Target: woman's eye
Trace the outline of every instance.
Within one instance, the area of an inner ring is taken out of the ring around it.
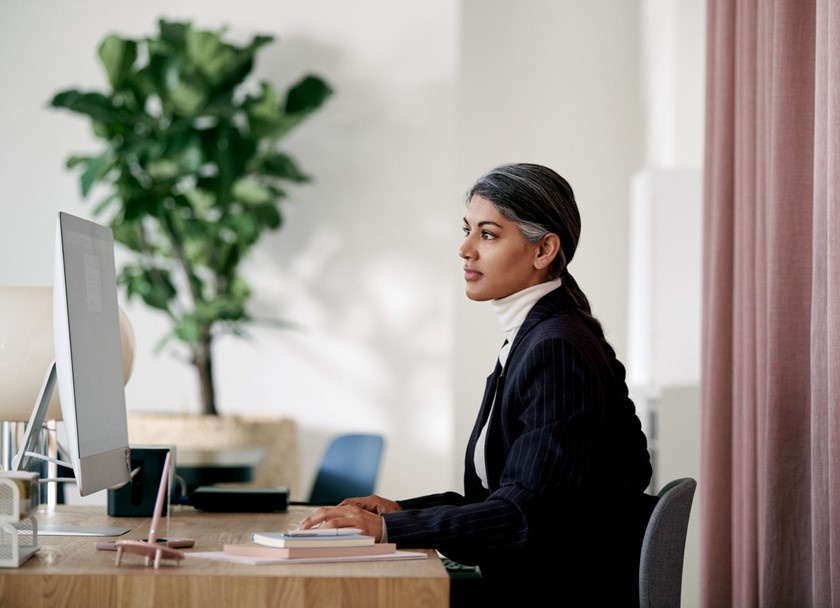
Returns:
[[[464,236],[469,236],[470,232],[471,232],[469,227],[465,226],[461,228],[462,229]]]
[[[482,239],[487,240],[491,240],[496,238],[496,235],[490,232],[484,231],[482,231],[481,236]]]

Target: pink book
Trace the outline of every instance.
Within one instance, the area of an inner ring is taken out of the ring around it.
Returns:
[[[224,552],[229,554],[254,557],[276,558],[285,559],[308,558],[346,557],[389,554],[396,552],[396,543],[380,543],[362,546],[336,547],[300,547],[282,548],[265,546],[254,543],[244,543],[242,544],[224,544]]]

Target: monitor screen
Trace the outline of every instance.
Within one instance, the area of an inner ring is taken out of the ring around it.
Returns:
[[[130,461],[120,333],[113,237],[110,228],[60,211],[56,234],[53,318],[57,382],[67,440],[66,447],[78,486],[79,494],[83,496],[128,482],[130,473]]]

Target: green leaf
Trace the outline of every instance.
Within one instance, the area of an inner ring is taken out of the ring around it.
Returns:
[[[209,191],[196,187],[188,189],[184,192],[184,196],[199,216],[205,216],[214,206],[216,198]]]
[[[256,239],[259,233],[259,228],[255,218],[248,215],[238,215],[229,217],[227,224],[234,232],[236,236],[241,242],[241,247],[249,247]]]
[[[308,182],[310,178],[301,171],[293,159],[285,153],[278,153],[267,155],[263,160],[262,165],[258,170],[263,174],[296,182]]]
[[[175,297],[176,291],[167,271],[163,269],[150,269],[144,268],[138,264],[124,266],[120,274],[119,283],[124,286],[129,299],[139,296],[146,304],[153,308],[165,311],[169,311],[169,303]]]
[[[243,279],[238,276],[233,279],[229,292],[243,303],[247,301],[251,293],[250,285]]]
[[[250,73],[253,67],[256,51],[263,46],[272,42],[275,39],[271,36],[257,35],[248,46],[237,50],[235,64],[230,68],[225,76],[223,81],[219,83],[220,90],[226,90],[231,89],[243,82]]]
[[[214,191],[220,204],[225,205],[230,201],[232,188],[235,181],[243,176],[249,159],[256,153],[256,143],[245,138],[232,124],[223,123],[211,133],[203,134],[203,150],[206,159],[215,162],[217,173],[213,179],[215,186]]]
[[[201,326],[198,320],[192,316],[188,315],[178,320],[174,328],[174,334],[182,341],[188,344],[197,344],[201,335]]]
[[[179,166],[176,161],[164,158],[159,160],[153,161],[149,163],[146,169],[150,177],[155,180],[163,180],[175,178],[179,173]]]
[[[261,224],[265,224],[269,229],[276,230],[282,223],[282,217],[279,211],[275,205],[271,204],[272,205],[261,205],[253,209],[254,213]]]
[[[137,59],[137,46],[134,41],[121,38],[115,35],[108,35],[99,47],[99,56],[107,74],[110,85],[114,90],[119,89]]]
[[[278,109],[277,115],[270,114],[264,105],[272,101],[259,98],[249,100],[253,105],[256,112],[251,123],[256,137],[268,136],[278,139],[290,131],[304,119],[322,105],[327,98],[332,94],[332,90],[322,79],[310,75],[301,80],[288,91],[283,110]],[[251,106],[246,103],[246,110],[251,111]]]
[[[232,193],[235,199],[247,205],[258,205],[273,201],[272,193],[269,188],[252,178],[245,178],[236,181],[233,186]]]
[[[103,153],[96,157],[89,160],[83,173],[80,179],[82,196],[86,198],[94,184],[105,176],[106,176],[112,166],[112,157],[110,149],[106,149]]]
[[[332,95],[333,91],[325,81],[318,77],[312,75],[308,75],[291,88],[288,93],[285,105],[285,112],[291,114],[309,114],[318,108]]]
[[[93,120],[106,121],[118,121],[122,119],[131,120],[125,114],[115,107],[111,99],[105,95],[97,92],[89,93],[84,93],[77,90],[66,90],[55,95],[49,105],[58,108],[63,108],[75,112],[87,115]]]
[[[92,157],[88,155],[71,155],[67,160],[65,164],[67,168],[71,169],[81,164],[84,164],[90,161]]]
[[[131,125],[120,121],[116,117],[114,120],[104,121],[92,121],[92,127],[93,133],[97,138],[111,141],[116,140],[125,135],[130,133]]]
[[[163,201],[153,193],[141,188],[140,190],[133,186],[120,193],[123,204],[123,216],[125,220],[130,221],[141,220],[150,216],[159,218],[162,214]]]
[[[243,298],[230,295],[221,295],[207,302],[202,303],[196,307],[195,317],[201,322],[205,323],[218,320],[237,321],[244,319],[246,315],[243,304],[244,302]]]
[[[152,52],[150,42],[149,49],[150,54],[148,62],[137,74],[138,85],[144,89],[146,95],[158,98],[162,106],[154,111],[154,116],[168,116],[171,111],[171,103],[169,97],[169,90],[177,85],[180,80],[181,67],[183,63],[183,57],[170,53]]]
[[[213,85],[218,85],[236,64],[236,50],[222,41],[219,34],[207,31],[196,31],[191,29],[187,31],[186,42],[187,55],[188,59],[205,78]]]
[[[275,201],[279,201],[287,196],[286,192],[282,189],[278,187],[276,183],[270,184],[270,188],[274,196]]]
[[[126,221],[115,221],[111,226],[114,240],[122,244],[133,251],[141,251],[143,247],[143,241],[140,230],[141,226],[140,222],[136,221]],[[123,269],[123,274],[129,275],[133,273],[134,266],[126,265]]]
[[[220,274],[224,276],[229,276],[235,273],[235,270],[239,263],[241,258],[241,250],[237,242],[223,244],[221,249],[217,265]]]
[[[186,48],[186,43],[187,33],[191,28],[190,23],[178,22],[171,22],[161,19],[159,22],[160,40],[173,49],[182,49]]]
[[[260,82],[261,92],[259,96],[247,98],[244,105],[248,119],[251,136],[255,138],[260,138],[275,132],[283,119],[280,108],[280,97],[278,91],[270,83]]]
[[[207,100],[206,90],[195,82],[189,82],[182,80],[169,91],[169,98],[177,112],[183,115],[189,116],[193,116],[197,115]]]

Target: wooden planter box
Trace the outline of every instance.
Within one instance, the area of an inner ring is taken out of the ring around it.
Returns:
[[[250,416],[218,416],[183,414],[164,414],[128,413],[129,441],[131,445],[156,444],[175,445],[177,450],[201,450],[244,447],[262,449],[265,454],[264,460],[255,472],[253,481],[247,484],[256,487],[288,486],[293,500],[300,493],[299,474],[299,451],[297,425],[294,420],[286,418]]]

